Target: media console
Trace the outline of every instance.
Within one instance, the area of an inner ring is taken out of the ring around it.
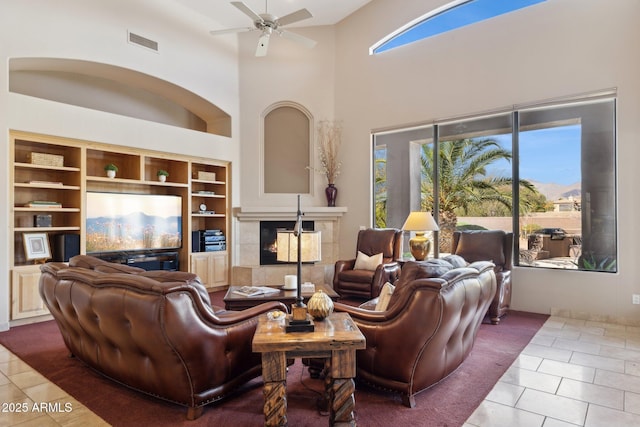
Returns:
[[[117,252],[119,253],[97,254],[92,255],[109,262],[124,264],[149,270],[156,270],[177,271],[179,268],[179,252]]]

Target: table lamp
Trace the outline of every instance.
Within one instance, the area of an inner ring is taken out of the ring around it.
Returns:
[[[417,261],[421,261],[425,259],[430,251],[431,245],[430,239],[424,236],[426,231],[437,231],[439,228],[430,212],[415,211],[410,213],[405,222],[402,228],[405,231],[415,231],[415,236],[409,240],[410,252]]]
[[[288,317],[285,323],[285,332],[307,332],[315,330],[313,322],[308,314],[306,305],[304,303],[301,290],[302,284],[302,276],[301,271],[302,262],[313,262],[321,260],[321,231],[306,231],[302,230],[302,213],[300,209],[300,197],[298,194],[298,206],[296,223],[293,231],[288,230],[277,232],[277,261],[286,262],[297,262],[297,291],[296,302],[291,306],[292,314],[290,318]]]

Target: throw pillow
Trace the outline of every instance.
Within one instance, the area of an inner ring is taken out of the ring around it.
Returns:
[[[357,256],[355,263],[354,270],[366,270],[375,271],[378,265],[382,264],[383,260],[383,254],[381,253],[370,256],[368,256],[362,252],[358,251]]]
[[[389,282],[387,282],[384,284],[378,299],[375,309],[375,311],[384,311],[388,308],[389,302],[394,291],[396,287]]]

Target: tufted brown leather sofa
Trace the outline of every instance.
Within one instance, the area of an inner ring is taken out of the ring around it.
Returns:
[[[392,283],[399,277],[401,266],[395,261],[401,257],[402,249],[402,230],[394,229],[369,229],[359,230],[357,242],[357,250],[368,256],[372,256],[381,253],[383,254],[383,262],[374,270],[354,269],[356,262],[356,258],[345,260],[338,260],[335,264],[333,283],[334,290],[342,297],[349,296],[368,298],[374,298],[379,295],[383,285],[388,281]]]
[[[257,316],[267,311],[277,309],[286,311],[286,306],[277,302],[267,303],[242,311],[227,311],[211,305],[208,293],[195,274],[183,272],[147,271],[129,266],[110,263],[88,256],[81,255],[71,258],[69,267],[63,263],[48,263],[41,266],[40,294],[57,323],[65,343],[72,355],[107,377],[136,390],[188,407],[187,418],[194,419],[202,414],[203,406],[224,397],[248,381],[261,375],[261,355],[252,352],[251,344],[257,323]]]
[[[497,288],[495,297],[488,311],[488,315],[492,323],[498,325],[501,317],[505,315],[510,307],[512,291],[513,245],[513,233],[500,230],[474,230],[470,231],[456,231],[453,235],[451,253],[462,257],[469,263],[482,260],[494,262],[497,282]]]
[[[356,356],[357,380],[382,389],[394,391],[402,394],[404,405],[415,407],[415,395],[445,378],[464,361],[472,349],[479,327],[496,291],[496,281],[493,264],[489,262],[477,262],[465,267],[455,268],[440,259],[420,262],[406,262],[386,311],[377,311],[335,303],[335,310],[349,313],[366,338],[366,349],[358,351]]]

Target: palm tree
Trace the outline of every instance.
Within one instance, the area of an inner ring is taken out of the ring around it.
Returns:
[[[374,168],[375,177],[374,187],[375,191],[375,228],[385,228],[387,215],[386,209],[387,199],[386,176],[386,157],[375,157],[375,170]]]
[[[499,160],[511,161],[512,155],[510,151],[501,147],[497,141],[490,139],[461,139],[440,142],[438,159],[439,209],[439,224],[440,230],[439,247],[441,252],[449,252],[451,245],[451,238],[457,224],[457,212],[466,212],[471,205],[488,201],[493,201],[511,209],[512,196],[510,191],[501,191],[501,188],[511,188],[512,181],[511,177],[487,176],[487,166]],[[422,147],[422,154],[421,158],[422,168],[421,201],[423,210],[431,210],[434,204],[433,185],[433,147],[425,143]],[[520,185],[534,192],[535,188],[529,181],[521,180]]]

